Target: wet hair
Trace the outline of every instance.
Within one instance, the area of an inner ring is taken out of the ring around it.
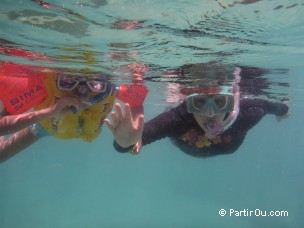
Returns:
[[[233,76],[234,68],[234,67],[217,63],[215,62],[209,62],[207,63],[203,63],[189,64],[183,65],[180,69],[181,76],[185,78],[186,80],[186,84],[194,86],[216,86],[216,85],[220,86],[230,82],[234,80],[234,74]]]
[[[188,73],[191,79],[181,87],[180,92],[184,95],[188,95],[192,93],[201,93],[199,92],[208,93],[215,93],[219,92],[224,89],[234,94],[238,89],[237,85],[239,81],[239,68],[234,67],[217,63],[200,63],[198,64],[183,65],[183,73],[186,78]]]

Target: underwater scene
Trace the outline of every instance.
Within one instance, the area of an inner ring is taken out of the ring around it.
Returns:
[[[157,228],[178,227],[183,228],[220,227],[304,227],[302,212],[304,208],[304,180],[301,176],[304,172],[303,138],[304,82],[303,74],[304,44],[304,0],[167,0],[71,0],[67,1],[51,0],[0,0],[0,228],[65,228],[134,227]]]

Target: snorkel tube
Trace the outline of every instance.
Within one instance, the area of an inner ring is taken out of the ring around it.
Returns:
[[[240,73],[241,69],[237,67],[234,71],[234,79],[232,87],[232,91],[229,91],[233,94],[234,100],[234,107],[233,109],[224,120],[222,123],[217,123],[213,121],[212,122],[212,123],[207,124],[208,132],[207,130],[206,135],[208,138],[212,138],[219,134],[220,134],[227,130],[235,121],[239,113],[240,96],[238,83],[240,82]]]
[[[240,81],[240,75],[241,69],[237,67],[236,67],[234,71],[234,74],[235,78],[233,84],[232,92],[234,97],[234,106],[233,111],[231,111],[222,124],[224,128],[223,132],[224,131],[227,130],[235,121],[239,113],[240,96],[239,92],[239,88],[238,84]]]

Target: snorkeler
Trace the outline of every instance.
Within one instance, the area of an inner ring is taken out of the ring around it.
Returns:
[[[91,141],[99,135],[103,121],[106,116],[111,110],[116,94],[116,87],[101,77],[86,77],[64,76],[56,76],[54,77],[48,77],[45,82],[49,96],[39,105],[35,107],[36,110],[43,109],[55,103],[62,98],[71,94],[81,100],[81,110],[74,109],[73,112],[67,113],[65,115],[53,117],[40,122],[40,125],[48,132],[52,135],[58,138],[64,139],[77,138],[81,138],[86,141]]]
[[[55,103],[60,99],[71,94],[77,97],[81,101],[80,110],[75,110],[60,117],[56,116],[45,120],[39,123],[43,128],[52,135],[58,138],[63,139],[80,138],[86,141],[90,142],[98,136],[101,132],[104,120],[109,112],[111,112],[113,104],[116,98],[132,104],[132,107],[141,106],[147,94],[146,86],[126,85],[117,86],[110,82],[103,76],[68,76],[60,75],[55,77],[48,77],[45,82],[49,96],[39,105],[34,108],[37,110],[42,109]]]
[[[147,93],[146,87],[127,86],[125,85],[118,87],[101,77],[89,77],[57,76],[55,81],[54,77],[48,77],[45,82],[47,85],[47,91],[49,95],[41,104],[34,107],[36,111],[19,114],[8,113],[5,106],[0,101],[0,136],[6,136],[0,138],[0,162],[4,161],[31,145],[43,136],[50,135],[63,139],[80,138],[90,142],[100,134],[103,122],[107,114],[111,111],[113,103],[116,97],[125,101],[129,100],[133,107],[137,107],[141,105]],[[131,97],[135,91],[137,96]]]
[[[234,83],[230,86],[223,86],[214,81],[207,82],[199,79],[195,86],[181,89],[181,93],[187,98],[179,105],[159,115],[153,119],[143,124],[143,117],[137,122],[133,121],[127,104],[124,111],[118,103],[116,106],[117,111],[111,114],[112,122],[107,119],[105,121],[115,137],[114,146],[118,152],[129,152],[133,154],[138,154],[142,146],[163,138],[169,137],[176,146],[189,155],[197,157],[209,157],[222,154],[229,154],[235,152],[242,143],[246,136],[247,132],[261,120],[264,115],[269,114],[274,114],[281,117],[287,116],[289,107],[284,104],[258,99],[240,99],[238,81],[239,74],[241,69],[237,68],[234,73],[235,77]]]
[[[54,135],[55,137],[67,139],[72,138],[81,138],[87,141],[91,141],[100,133],[104,118],[111,109],[115,98],[117,98],[124,102],[128,102],[134,107],[140,107],[142,104],[148,92],[145,86],[141,85],[124,85],[116,86],[100,76],[90,77],[58,76],[58,71],[42,67],[20,64],[9,62],[0,62],[0,108],[0,161],[4,161],[14,155],[26,148],[43,136],[50,135]],[[25,58],[45,60],[45,56],[41,54],[29,51],[19,49],[3,47],[0,51],[7,55],[20,56]],[[29,112],[33,107],[36,111]]]
[[[41,103],[46,98],[47,94],[43,82],[43,78],[48,76],[45,72],[41,71],[44,68],[33,66],[13,63],[11,62],[0,62],[0,146],[0,162],[4,161],[31,145],[43,136],[43,130],[38,130],[40,126],[36,124],[45,119],[53,117],[53,116],[62,115],[71,110],[70,107],[80,109],[80,102],[78,98],[69,96],[62,99],[55,104],[50,104],[49,106],[37,111],[29,111],[35,106]],[[1,47],[0,49],[7,55],[20,56],[27,58],[45,58],[41,54],[19,49]]]

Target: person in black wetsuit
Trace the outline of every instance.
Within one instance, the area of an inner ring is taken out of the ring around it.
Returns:
[[[180,92],[188,97],[178,106],[170,109],[145,123],[142,116],[135,121],[133,121],[128,104],[123,111],[120,105],[116,103],[116,112],[111,113],[112,122],[108,119],[105,121],[115,137],[114,146],[118,152],[130,152],[134,154],[139,153],[141,146],[151,143],[162,138],[169,137],[176,146],[189,155],[197,157],[209,157],[222,154],[229,154],[235,152],[242,143],[245,138],[248,131],[253,127],[267,114],[273,114],[279,117],[287,116],[289,108],[286,104],[257,99],[250,99],[244,98],[240,99],[239,94],[238,81],[237,78],[231,87],[223,86],[211,81],[189,88],[183,88]]]

